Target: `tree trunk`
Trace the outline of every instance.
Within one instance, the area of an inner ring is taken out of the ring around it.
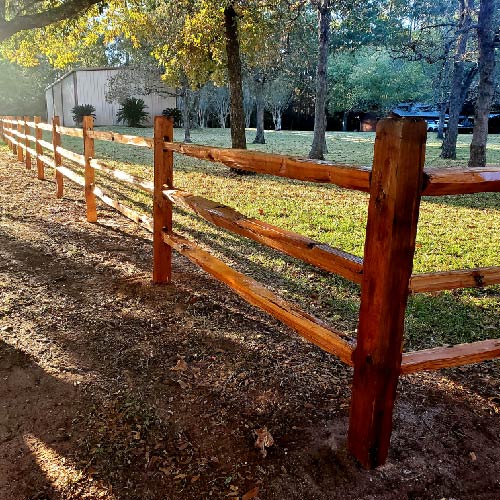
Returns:
[[[343,115],[342,124],[342,130],[343,132],[347,132],[348,122],[348,116],[349,112],[348,111],[344,111]]]
[[[315,111],[314,132],[313,141],[309,155],[310,158],[323,160],[326,152],[326,110],[327,88],[327,77],[326,72],[327,66],[328,44],[330,33],[330,23],[331,17],[330,4],[330,0],[319,0],[317,5],[318,11],[318,36],[319,40],[318,51],[318,59],[316,75],[316,88]]]
[[[449,108],[449,118],[447,132],[443,143],[441,155],[442,158],[456,159],[456,145],[458,133],[458,125],[460,112],[464,102],[461,96],[467,92],[463,92],[465,64],[463,59],[465,55],[470,30],[471,20],[471,12],[473,8],[473,0],[460,0],[460,19],[458,27],[458,33],[454,58],[453,71]]]
[[[495,48],[494,44],[495,32],[493,25],[495,17],[495,0],[481,0],[478,24],[479,68],[479,76],[478,95],[475,109],[473,134],[470,151],[469,167],[484,167],[486,164],[486,146],[488,134],[488,122],[489,114],[494,92],[495,66]]]
[[[230,95],[230,112],[231,130],[232,148],[246,149],[245,120],[243,105],[242,73],[241,66],[240,50],[238,34],[237,14],[231,2],[224,10],[227,65],[229,79]]]
[[[275,128],[275,131],[281,131],[282,129],[282,111],[280,110],[278,111],[277,112]]]
[[[264,95],[264,88],[265,78],[259,71],[254,78],[255,82],[256,115],[256,135],[253,144],[265,144],[264,125],[264,112],[265,108]]]
[[[444,137],[444,128],[446,109],[446,102],[441,102],[439,105],[439,118],[437,135],[437,139],[441,139],[441,141]]]
[[[184,104],[182,112],[184,131],[184,143],[191,143],[190,131],[191,127],[190,118],[191,100],[190,89],[185,85],[182,90],[183,92],[183,98]]]

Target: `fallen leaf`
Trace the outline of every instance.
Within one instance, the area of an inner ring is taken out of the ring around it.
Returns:
[[[247,492],[242,496],[242,500],[251,500],[257,497],[259,492],[259,488],[260,487],[256,486]]]
[[[185,371],[188,369],[188,365],[183,358],[178,359],[178,360],[176,365],[169,370],[174,371]]]
[[[188,476],[185,474],[176,474],[178,475],[174,476],[174,479],[184,479]]]
[[[254,430],[254,432],[257,437],[255,444],[256,447],[259,448],[261,453],[264,458],[267,456],[267,452],[266,447],[270,447],[274,444],[274,440],[271,434],[265,426],[264,428],[260,429]]]
[[[472,461],[476,461],[477,459],[477,455],[476,457],[475,451],[474,453],[473,451],[469,453],[469,455]]]
[[[200,478],[200,476],[198,475],[194,476],[191,479],[191,483],[193,483],[199,480]]]

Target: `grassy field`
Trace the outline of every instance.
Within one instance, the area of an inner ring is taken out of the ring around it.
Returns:
[[[334,186],[313,184],[266,176],[241,176],[220,165],[175,155],[175,186],[236,208],[243,213],[308,236],[362,257],[363,250],[368,198],[366,194],[340,189]],[[238,269],[253,276],[284,296],[299,303],[307,310],[328,321],[336,327],[354,336],[359,305],[359,287],[343,279],[318,270],[247,240],[215,228],[191,213],[176,209],[174,229],[192,239],[198,240],[213,253]],[[499,265],[500,243],[500,193],[455,197],[425,198],[422,203],[413,272],[423,272]],[[417,348],[456,343],[500,336],[500,286],[478,290],[460,290],[435,294],[419,294],[411,298],[407,313],[406,348]],[[328,133],[329,160],[353,164],[370,165],[372,160],[374,133]],[[148,149],[96,141],[96,155],[116,167],[146,178],[152,179],[152,153]],[[306,157],[312,140],[311,132],[266,132],[266,145],[248,145],[253,149]],[[97,171],[97,183],[113,196],[142,211],[151,211],[151,200],[146,195]],[[439,159],[440,147],[434,133],[429,133],[425,165],[432,167],[466,166],[471,135],[459,135],[457,162]],[[229,147],[230,143],[230,130],[210,129],[191,133],[195,143]],[[500,165],[500,136],[492,136],[489,143],[488,161]],[[132,129],[115,126],[113,130],[126,134],[151,136],[151,129]],[[81,140],[64,136],[63,145],[69,149],[82,152]],[[182,141],[182,130],[176,129],[175,140]],[[249,144],[255,132],[248,131]]]

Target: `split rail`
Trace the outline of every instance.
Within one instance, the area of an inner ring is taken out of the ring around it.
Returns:
[[[411,274],[421,196],[459,195],[481,192],[500,192],[500,167],[469,169],[424,169],[426,134],[426,122],[412,119],[384,119],[377,124],[373,168],[307,160],[253,151],[229,149],[173,142],[173,121],[164,117],[155,117],[153,139],[94,130],[92,117],[85,117],[82,129],[60,126],[58,116],[49,125],[38,118],[0,117],[1,135],[20,162],[24,162],[28,170],[36,160],[38,179],[45,179],[45,166],[54,169],[57,197],[63,196],[63,177],[84,187],[87,221],[97,222],[96,197],[153,233],[153,282],[168,283],[172,278],[172,248],[177,251],[225,284],[250,303],[266,311],[297,331],[300,335],[354,368],[348,444],[350,451],[365,467],[372,468],[384,463],[387,457],[392,429],[392,416],[398,380],[401,375],[426,370],[434,370],[483,361],[500,357],[500,338],[490,340],[403,353],[404,318],[408,295],[414,293],[484,286],[500,283],[500,267],[493,267],[418,274]],[[174,187],[174,152],[200,159],[221,163],[231,168],[304,181],[334,184],[341,187],[370,193],[364,259],[325,244],[244,215],[231,208]],[[230,267],[195,243],[174,232],[172,225],[173,204],[188,209],[217,226],[253,240],[361,285],[361,302],[356,346],[351,345],[342,334],[268,289],[262,284]],[[95,157],[94,140],[108,141],[154,149],[154,181],[143,179],[113,168]],[[94,170],[101,170],[153,195],[153,217],[140,213],[109,197],[95,183]],[[81,137],[84,145],[84,155],[61,148],[61,135]],[[63,158],[84,167],[84,177],[63,164]],[[52,142],[43,140],[42,131],[51,132]]]

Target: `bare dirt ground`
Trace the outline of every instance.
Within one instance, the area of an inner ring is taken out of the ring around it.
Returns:
[[[64,199],[56,200],[52,181],[39,181],[2,150],[0,160],[0,500],[43,499],[223,499],[374,499],[491,500],[500,498],[500,419],[499,364],[494,362],[454,370],[404,377],[400,385],[390,457],[386,465],[374,471],[363,471],[346,451],[351,370],[264,314],[250,307],[221,285],[177,255],[174,260],[174,284],[155,288],[151,283],[151,236],[109,209],[100,206],[98,224],[85,222],[82,192],[67,182]],[[275,441],[265,455],[255,446],[257,433],[266,427]]]

